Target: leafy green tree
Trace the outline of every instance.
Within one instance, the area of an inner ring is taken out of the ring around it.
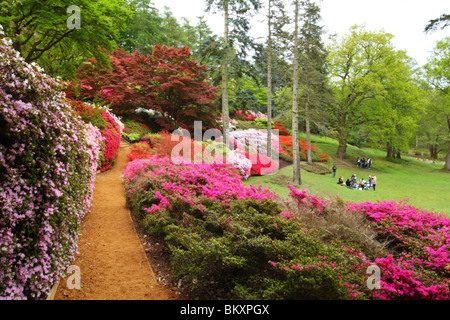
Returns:
[[[392,43],[393,35],[383,32],[370,32],[361,27],[355,26],[350,29],[350,33],[342,37],[339,41],[335,38],[329,49],[329,80],[334,93],[334,103],[326,107],[332,128],[336,133],[339,144],[337,153],[342,160],[345,156],[350,130],[359,125],[369,123],[375,119],[382,105],[376,101],[386,95],[387,76],[390,72],[391,68],[395,68],[396,52]]]
[[[385,145],[388,159],[396,158],[400,158],[400,152],[406,152],[409,148],[409,142],[414,136],[417,130],[417,124],[422,107],[426,103],[424,98],[425,93],[420,87],[416,76],[412,59],[406,55],[405,51],[399,51],[391,57],[388,70],[387,69],[382,80],[385,89],[384,94],[371,101],[368,105],[376,111],[376,118],[369,124],[367,124],[370,141]]]
[[[132,13],[127,20],[125,29],[120,32],[120,38],[118,43],[120,47],[128,52],[132,53],[138,50],[142,55],[151,54],[155,43],[164,44],[166,36],[163,32],[161,26],[163,22],[163,18],[157,8],[155,8],[151,0],[134,0],[129,3],[129,8]]]
[[[426,94],[426,101],[424,111],[422,114],[418,123],[417,139],[428,148],[431,159],[437,159],[440,152],[448,152],[447,140],[448,128],[446,118],[442,113],[442,106],[445,105],[445,96],[435,89],[430,88]]]
[[[440,95],[439,102],[436,106],[435,112],[439,114],[441,118],[445,120],[447,125],[447,136],[446,138],[448,146],[444,168],[450,172],[450,37],[447,37],[439,41],[438,41],[428,62],[425,66],[427,72],[427,76],[432,87],[436,88],[436,92]]]
[[[71,13],[67,13],[69,5],[66,1],[56,0],[51,2],[43,0],[0,1],[0,21],[6,36],[12,39],[13,46],[24,58],[26,62],[35,62],[55,73],[60,72],[68,77],[78,66],[71,67],[69,71],[60,69],[67,68],[74,63],[79,64],[83,57],[95,57],[104,61],[107,57],[103,49],[110,51],[114,49],[119,36],[119,32],[130,12],[125,6],[125,0],[79,0],[74,3],[80,10],[79,14],[80,20],[79,28],[74,28],[68,23]],[[48,66],[56,61],[61,64],[60,68],[53,66],[52,70]],[[77,54],[69,54],[74,51]],[[63,55],[69,53],[68,57]]]

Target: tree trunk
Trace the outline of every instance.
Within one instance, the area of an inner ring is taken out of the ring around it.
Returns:
[[[429,146],[430,156],[432,159],[436,160],[437,158],[437,145],[430,144]]]
[[[445,161],[444,168],[445,169],[448,171],[450,171],[450,139],[448,142],[448,149],[447,156]]]
[[[337,154],[338,155],[340,160],[343,160],[345,158],[347,145],[347,139],[342,137],[340,138],[339,139],[339,143],[338,147]]]
[[[344,159],[346,155],[347,142],[348,136],[348,129],[345,127],[347,115],[345,111],[341,113],[341,118],[339,119],[338,136],[339,143],[338,147],[337,154],[340,160]]]
[[[294,63],[293,86],[293,94],[292,117],[292,135],[293,151],[294,163],[293,180],[295,184],[301,185],[300,160],[299,146],[298,125],[298,103],[299,71],[299,56],[298,49],[299,45],[298,32],[298,20],[299,2],[300,1],[296,0],[294,4],[295,4],[295,19],[294,42]]]
[[[386,150],[387,154],[386,157],[388,160],[392,160],[393,152],[393,148],[391,144],[391,143],[388,142],[386,145]]]
[[[222,63],[222,113],[223,135],[223,141],[226,146],[228,146],[229,138],[228,129],[229,131],[229,117],[228,94],[228,65],[229,53],[230,51],[228,47],[229,45],[228,41],[229,25],[229,21],[228,0],[225,0],[224,7],[224,45],[226,52],[224,59]]]
[[[448,149],[447,156],[445,161],[444,168],[445,170],[450,171],[450,116],[447,116],[447,120],[448,128],[449,131],[447,136],[448,142]]]
[[[310,121],[308,111],[308,102],[306,105],[306,118],[305,120],[306,130],[307,150],[307,162],[308,164],[312,164],[312,159],[311,142],[310,123]]]
[[[267,153],[268,157],[272,158],[272,98],[272,44],[271,15],[271,0],[269,0],[268,7],[268,42],[267,47],[268,45],[267,69],[268,67],[267,74],[267,115],[268,119],[267,124],[267,132],[268,136],[267,145]]]

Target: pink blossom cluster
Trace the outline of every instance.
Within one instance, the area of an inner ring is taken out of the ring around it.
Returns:
[[[124,171],[125,186],[129,199],[142,193],[144,186],[151,182],[156,191],[154,196],[160,201],[143,210],[152,213],[169,213],[173,203],[186,203],[192,208],[196,208],[203,212],[205,199],[219,204],[223,209],[227,210],[232,200],[240,200],[251,199],[264,202],[268,199],[275,199],[276,195],[267,189],[251,185],[247,186],[243,184],[239,175],[232,172],[230,166],[218,164],[197,164],[186,161],[179,164],[174,164],[169,157],[162,157],[152,156],[148,158],[130,161]]]
[[[0,154],[0,299],[39,299],[46,296],[55,282],[61,277],[77,251],[77,243],[80,223],[90,205],[94,183],[101,137],[99,130],[91,125],[87,125],[74,115],[70,106],[66,105],[62,87],[59,82],[45,75],[37,65],[26,63],[12,47],[10,40],[0,39]]]
[[[267,156],[267,152],[268,136],[267,131],[263,130],[253,129],[248,129],[246,130],[239,130],[233,131],[229,133],[230,137],[230,142],[235,144],[235,149],[239,149],[251,152],[252,153],[259,153]],[[281,145],[280,145],[278,136],[272,133],[271,142],[272,149],[280,153],[287,153]]]
[[[362,214],[372,221],[374,227],[384,236],[394,240],[397,247],[396,254],[377,258],[372,262],[365,259],[363,254],[347,248],[360,261],[353,267],[362,271],[361,266],[367,266],[374,263],[381,269],[382,275],[380,282],[381,288],[372,290],[371,293],[375,299],[449,299],[450,295],[449,285],[450,267],[450,219],[443,215],[430,212],[416,208],[401,201],[385,201],[376,203],[366,202],[361,204],[348,202],[345,209],[356,214]],[[294,186],[289,186],[291,191],[290,195],[296,202],[300,208],[311,208],[321,213],[330,203],[308,194],[305,190],[299,191]],[[295,219],[295,214],[289,211],[281,214],[288,219]],[[351,288],[352,295],[361,293]]]
[[[308,193],[307,190],[300,190],[300,191],[293,186],[288,182],[288,187],[291,191],[289,196],[294,199],[299,208],[303,208],[309,210],[313,209],[315,211],[319,213],[323,211],[327,204],[327,202],[325,199],[321,199],[320,200],[318,196],[314,196]],[[290,215],[287,213],[282,213],[285,215]]]

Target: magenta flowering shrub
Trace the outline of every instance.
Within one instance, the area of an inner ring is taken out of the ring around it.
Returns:
[[[170,216],[172,208],[172,203],[179,203],[183,202],[190,206],[191,210],[198,209],[201,213],[205,207],[205,203],[214,202],[225,209],[232,201],[250,199],[261,201],[274,200],[276,196],[267,189],[263,189],[252,185],[248,186],[242,184],[240,175],[231,172],[232,167],[225,164],[197,164],[185,161],[178,165],[173,163],[170,157],[159,157],[155,155],[145,159],[139,159],[129,162],[124,172],[125,187],[128,191],[128,198],[136,207],[136,199],[141,198],[142,192],[146,192],[150,183],[155,197],[156,201],[147,207],[141,209],[152,214],[159,219],[164,220],[165,215]],[[142,174],[146,175],[142,178],[137,180]],[[164,190],[165,197],[160,194]]]
[[[449,299],[449,219],[443,216],[417,209],[402,202],[363,203],[345,203],[337,199],[327,200],[289,185],[291,202],[262,187],[245,186],[239,176],[223,165],[211,164],[173,163],[169,157],[152,157],[130,161],[124,171],[127,201],[134,214],[140,218],[149,233],[161,237],[168,245],[177,282],[182,279],[184,291],[203,297],[249,299]],[[380,271],[379,287],[373,288],[368,285],[369,278],[368,269],[376,266]],[[370,232],[359,235],[358,231],[348,230],[352,219],[355,227],[362,220]],[[386,240],[390,245],[382,250],[370,249],[370,245],[381,245]],[[315,221],[330,219],[334,224],[320,224]],[[367,243],[361,240],[373,234],[375,238]]]
[[[385,273],[381,280],[381,289],[374,291],[374,296],[383,299],[449,299],[450,295],[449,287],[450,269],[450,219],[441,214],[437,214],[416,208],[401,201],[383,201],[385,202],[373,203],[367,202],[359,204],[353,203],[348,203],[348,209],[361,213],[373,222],[374,227],[379,231],[381,236],[391,239],[398,255],[378,258],[375,262]]]
[[[185,161],[176,166],[169,157],[152,157],[130,161],[124,171],[124,178],[128,204],[133,212],[142,222],[149,233],[165,240],[170,248],[171,259],[177,279],[185,283],[183,290],[204,297],[250,299],[294,299],[305,298],[340,299],[350,298],[352,293],[345,284],[361,283],[360,277],[351,268],[354,259],[344,249],[333,244],[326,245],[297,218],[289,219],[287,213],[282,210],[279,196],[266,188],[244,185],[239,175],[232,172],[232,168],[216,164],[193,164]],[[303,266],[306,273],[301,273],[294,266]]]
[[[33,64],[27,64],[11,46],[8,40],[0,38],[0,237],[0,299],[38,299],[45,298],[54,283],[61,277],[77,251],[77,242],[80,222],[90,206],[98,158],[100,133],[98,129],[81,121],[65,103],[65,98],[60,83],[42,73],[41,69]]]
[[[449,299],[450,253],[449,241],[450,225],[450,220],[443,215],[425,211],[406,204],[402,201],[386,201],[377,203],[366,202],[360,204],[348,202],[346,206],[346,210],[356,215],[361,214],[371,222],[371,226],[379,232],[379,238],[391,241],[390,247],[394,254],[376,258],[372,261],[366,258],[363,252],[343,246],[358,262],[351,267],[362,276],[366,273],[367,267],[374,264],[379,267],[381,271],[380,288],[369,290],[353,285],[348,287],[350,295],[355,298],[365,296],[376,299]],[[290,195],[295,201],[299,208],[303,210],[311,210],[317,214],[329,214],[331,204],[327,200],[308,194],[306,190],[299,191],[294,186],[289,186],[291,191]],[[281,214],[288,219],[295,219],[296,215],[288,211]]]

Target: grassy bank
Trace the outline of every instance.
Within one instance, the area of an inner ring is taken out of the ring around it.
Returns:
[[[316,195],[338,195],[345,200],[356,202],[394,200],[401,200],[409,198],[409,204],[431,211],[444,213],[450,217],[450,174],[442,171],[442,165],[426,163],[404,155],[401,160],[389,161],[385,159],[385,152],[368,148],[359,148],[352,146],[348,146],[348,157],[343,163],[334,157],[338,143],[331,138],[313,137],[312,143],[331,155],[338,168],[336,178],[332,178],[332,174],[326,175],[313,174],[305,170],[301,170],[302,180],[302,189],[306,189]],[[291,165],[280,170],[276,174],[269,176],[252,177],[245,183],[257,185],[259,180],[266,187],[277,192],[283,196],[287,196],[289,192],[285,182],[292,181],[293,170]],[[378,182],[376,191],[371,190],[363,191],[347,188],[337,184],[338,177],[343,176],[344,180],[351,177],[354,172],[358,177],[367,179],[369,175],[376,175]],[[373,166],[372,170],[356,168],[355,158],[358,157],[373,158]]]

